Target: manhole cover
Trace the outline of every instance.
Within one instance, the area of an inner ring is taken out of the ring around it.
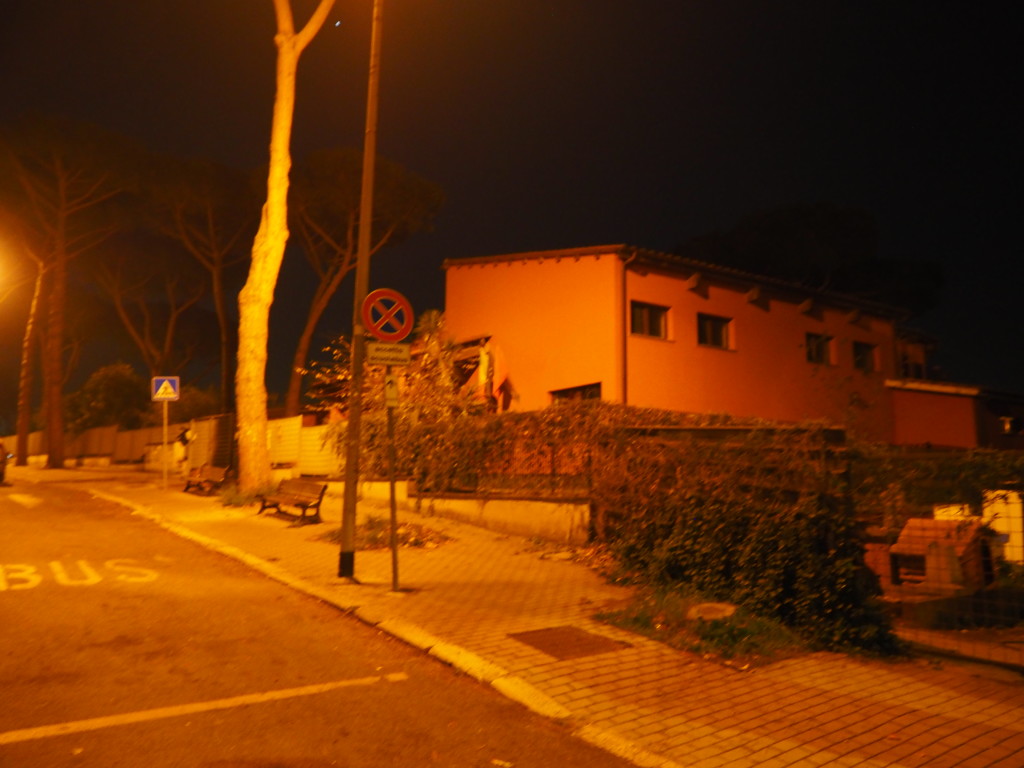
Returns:
[[[509,634],[508,636],[555,658],[561,660],[577,658],[619,650],[625,647],[630,647],[628,643],[616,641],[569,625]]]

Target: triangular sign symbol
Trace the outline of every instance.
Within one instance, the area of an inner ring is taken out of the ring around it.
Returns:
[[[170,380],[165,379],[160,385],[154,397],[160,398],[175,397],[177,393]]]

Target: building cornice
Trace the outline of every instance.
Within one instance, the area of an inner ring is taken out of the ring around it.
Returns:
[[[893,389],[959,396],[976,397],[983,393],[979,387],[944,382],[923,380],[893,379],[888,379],[884,382],[886,387]]]
[[[781,299],[800,304],[808,300],[851,311],[856,310],[895,320],[904,320],[909,316],[906,311],[893,306],[836,292],[811,288],[780,279],[666,253],[623,244],[613,244],[574,248],[524,252],[478,257],[447,259],[442,263],[442,270],[466,267],[568,259],[597,258],[610,255],[621,259],[629,270],[640,273],[655,271],[697,280],[729,285],[747,291],[759,288],[769,290]]]

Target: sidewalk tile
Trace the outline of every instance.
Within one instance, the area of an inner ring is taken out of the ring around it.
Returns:
[[[165,491],[153,476],[133,470],[37,470],[15,467],[10,473],[13,483],[67,482],[96,490],[161,520],[246,553],[248,563],[285,573],[346,604],[360,605],[360,615],[401,622],[507,671],[569,711],[578,726],[592,726],[685,768],[896,768],[1020,768],[1024,763],[1024,685],[1013,679],[991,679],[966,673],[954,665],[874,661],[821,652],[742,672],[598,622],[592,616],[605,606],[622,605],[632,590],[609,584],[580,563],[549,558],[530,541],[403,509],[399,517],[447,533],[453,539],[432,550],[401,550],[398,564],[402,594],[391,593],[390,551],[357,552],[356,573],[363,585],[347,585],[336,579],[338,545],[316,540],[340,522],[340,499],[329,498],[324,510],[327,525],[290,528],[284,521],[246,509],[221,507],[217,499],[184,494],[175,484]],[[509,637],[514,632],[569,626],[631,644],[614,651],[562,661]]]

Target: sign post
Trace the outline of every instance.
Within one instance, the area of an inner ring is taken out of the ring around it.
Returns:
[[[375,163],[383,0],[373,0],[368,86],[360,199],[352,331],[352,390],[346,430],[345,465],[345,483],[342,514],[341,543],[337,576],[355,581],[354,566],[354,534],[357,499],[358,468],[362,404],[363,362],[365,335],[360,312],[368,291],[373,211]]]
[[[388,451],[390,504],[390,543],[392,566],[392,591],[399,592],[398,544],[397,539],[397,508],[395,487],[396,455],[394,432],[394,410],[398,405],[398,386],[392,371],[394,365],[408,365],[411,357],[408,345],[396,343],[407,337],[413,326],[413,313],[410,303],[402,294],[390,289],[377,289],[367,295],[361,309],[362,328],[379,341],[367,344],[367,363],[371,365],[385,365],[384,399],[386,408]],[[354,551],[350,555],[344,551],[346,541],[343,534],[340,562],[354,562]]]
[[[395,485],[396,452],[394,434],[394,409],[397,405],[397,387],[392,376],[392,369],[389,364],[386,368],[385,391],[386,419],[388,447],[390,523],[390,543],[392,567],[392,592],[399,592],[398,544],[397,537],[397,511]]]
[[[163,487],[165,491],[168,486],[168,402],[178,400],[180,396],[180,380],[178,376],[159,376],[151,378],[151,393],[152,401],[162,403],[163,427],[162,461],[163,477]]]

